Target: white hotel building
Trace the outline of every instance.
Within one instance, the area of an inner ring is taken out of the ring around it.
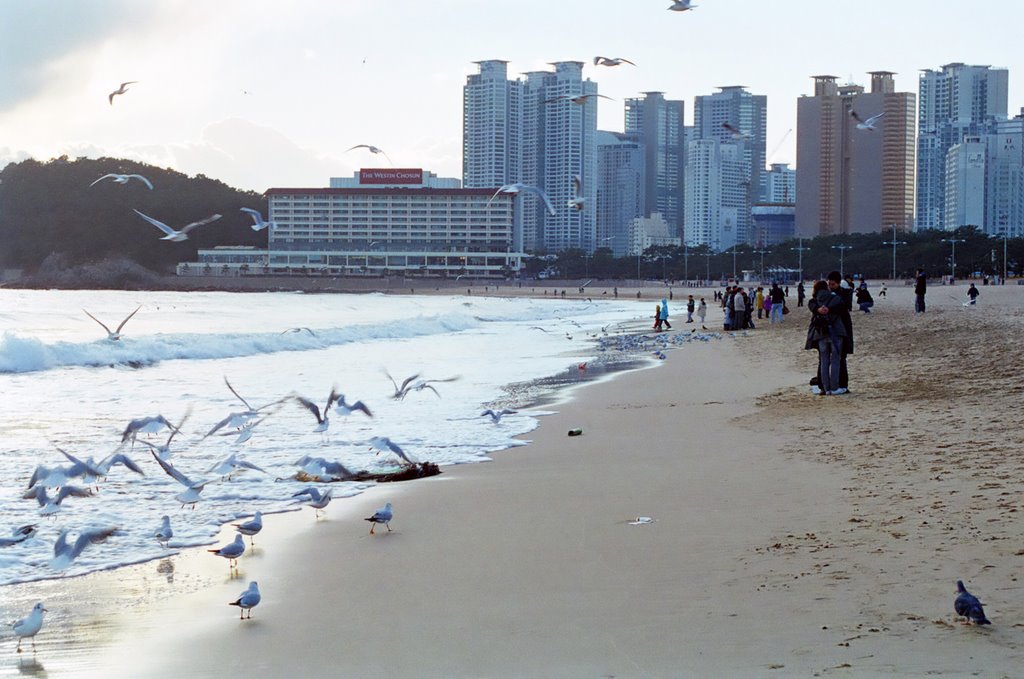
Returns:
[[[268,234],[268,250],[223,247],[199,251],[198,262],[178,265],[179,274],[242,274],[400,275],[430,277],[458,276],[504,278],[521,269],[524,253],[516,251],[513,227],[514,197],[502,193],[489,203],[495,188],[456,189],[458,180],[440,179],[418,169],[385,169],[364,169],[353,178],[332,179],[332,188],[269,188],[269,219],[278,226]]]

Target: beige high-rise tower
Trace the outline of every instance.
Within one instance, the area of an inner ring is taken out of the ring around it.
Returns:
[[[814,76],[815,94],[798,99],[796,203],[796,234],[805,237],[854,233],[880,232],[896,224],[898,229],[909,230],[913,227],[914,205],[916,94],[896,91],[892,73],[887,71],[871,72],[871,91],[866,93],[860,85],[838,85],[835,76]],[[858,124],[880,114],[869,130]]]

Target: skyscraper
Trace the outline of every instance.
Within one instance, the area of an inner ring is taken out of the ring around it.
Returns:
[[[747,190],[747,179],[750,175],[749,162],[741,144],[710,139],[694,139],[687,146],[687,175],[685,207],[685,244],[689,246],[707,245],[718,251],[746,242],[750,213]]]
[[[943,229],[946,223],[944,206],[946,182],[945,176],[946,156],[952,146],[961,142],[966,135],[973,137],[995,133],[997,121],[1007,117],[1008,85],[1008,73],[1006,69],[956,63],[943,65],[940,71],[924,70],[919,77],[920,102],[918,115],[917,188],[916,229]]]
[[[596,248],[609,247],[616,256],[624,256],[629,250],[629,225],[635,218],[644,216],[645,184],[645,148],[635,135],[614,132],[598,131],[595,137],[598,151],[596,198]]]
[[[720,86],[718,93],[696,96],[694,106],[694,125],[696,138],[710,139],[741,144],[743,153],[749,165],[751,174],[748,192],[750,204],[766,199],[766,143],[767,99],[766,95],[753,95],[743,86]]]
[[[505,61],[479,61],[480,73],[468,77],[464,92],[463,128],[464,144],[464,186],[470,188],[489,184],[491,188],[518,181],[541,188],[546,191],[556,209],[556,215],[549,215],[543,203],[531,194],[517,198],[516,226],[518,243],[528,250],[545,249],[554,252],[577,247],[591,252],[595,246],[596,153],[594,135],[596,131],[597,99],[592,97],[575,104],[569,97],[597,93],[597,83],[582,78],[583,62],[553,62],[554,70],[527,73],[524,80],[508,81]],[[574,195],[573,176],[581,177],[585,209],[581,211],[567,209],[567,203]]]
[[[797,124],[796,233],[805,237],[854,233],[877,232],[895,225],[905,230],[912,228],[914,197],[914,132],[915,94],[895,91],[893,73],[885,71],[871,72],[871,91],[866,93],[860,85],[837,85],[835,76],[815,76],[815,95],[802,97],[797,101]],[[857,123],[880,114],[872,130]]]
[[[676,100],[666,100],[662,92],[646,92],[642,98],[630,98],[625,101],[625,133],[636,137],[643,146],[645,183],[643,198],[643,215],[648,216],[654,213],[660,213],[675,235],[682,237],[684,225],[685,141],[685,102]]]

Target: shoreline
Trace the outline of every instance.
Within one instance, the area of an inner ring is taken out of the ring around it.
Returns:
[[[976,435],[968,424],[1013,416],[1021,386],[991,367],[1010,355],[1024,322],[1015,286],[993,289],[975,309],[930,293],[929,314],[914,316],[909,290],[876,304],[876,315],[854,315],[858,351],[851,359],[852,397],[813,397],[806,389],[814,358],[802,349],[803,323],[788,322],[717,343],[693,343],[674,349],[657,370],[634,370],[578,388],[527,436],[533,443],[494,457],[490,465],[459,465],[411,487],[376,487],[329,510],[327,521],[314,522],[307,511],[269,517],[254,554],[243,557],[239,579],[226,579],[224,563],[196,550],[175,557],[174,578],[198,585],[181,597],[152,562],[133,573],[88,575],[129,602],[123,615],[87,619],[88,601],[106,596],[96,582],[83,583],[75,621],[57,611],[40,636],[37,662],[51,676],[215,676],[242,671],[251,676],[279,676],[318,668],[360,676],[615,676],[808,675],[839,670],[843,676],[988,671],[1012,676],[1024,657],[1014,620],[1021,612],[1015,573],[1021,563],[1019,466],[1013,451],[1024,435],[1014,430],[1008,440]],[[961,626],[952,613],[952,582],[959,577],[984,600],[993,628]],[[258,579],[265,598],[251,621],[239,623],[227,605],[251,579]],[[394,533],[369,538],[363,517],[388,500],[395,504]],[[942,370],[952,355],[970,359],[954,376]],[[653,525],[628,525],[636,516],[652,516]],[[944,401],[950,397],[970,400],[953,409]],[[565,430],[579,426],[585,434],[567,439]],[[826,446],[816,434],[823,426],[831,435]],[[964,344],[980,332],[988,341]]]

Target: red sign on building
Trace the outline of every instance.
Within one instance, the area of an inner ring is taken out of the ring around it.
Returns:
[[[389,185],[398,184],[418,185],[423,183],[423,170],[408,168],[403,169],[393,168],[362,168],[359,174],[359,184]]]

